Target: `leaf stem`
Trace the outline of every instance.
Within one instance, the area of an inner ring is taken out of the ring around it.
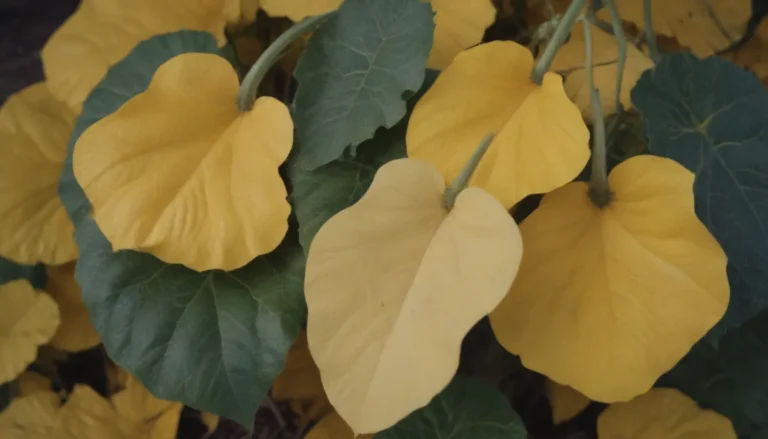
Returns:
[[[444,208],[450,211],[453,207],[460,192],[464,190],[491,143],[494,137],[494,133],[488,133],[482,140],[461,171],[446,189],[444,195]]]
[[[312,30],[319,25],[334,12],[330,12],[325,14],[309,17],[293,25],[277,38],[261,55],[248,72],[242,82],[238,93],[237,102],[240,111],[247,111],[251,109],[256,99],[259,85],[269,70],[273,65],[281,56],[284,50],[293,42],[305,33]]]
[[[651,0],[644,0],[644,31],[651,55],[651,59],[656,63],[658,63],[660,58],[660,54],[657,41],[657,37],[653,28],[652,19],[652,7]]]
[[[618,44],[618,58],[617,69],[615,107],[618,114],[623,113],[623,107],[621,101],[621,95],[623,79],[627,55],[627,45],[623,25],[614,0],[603,0],[610,14],[613,32]]]
[[[555,31],[539,59],[532,70],[531,77],[532,83],[541,84],[543,80],[544,74],[548,71],[557,52],[567,38],[579,15],[584,8],[587,0],[573,0],[567,10],[562,17]]]
[[[607,179],[607,165],[606,132],[603,111],[598,90],[594,88],[593,65],[593,44],[590,23],[583,17],[579,19],[584,27],[585,49],[585,60],[587,84],[591,97],[591,104],[594,116],[593,135],[592,168],[591,178],[589,184],[589,197],[597,207],[602,208],[610,203],[611,194]]]

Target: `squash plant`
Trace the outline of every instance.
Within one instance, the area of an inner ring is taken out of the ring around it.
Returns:
[[[750,64],[719,56],[760,12],[760,2],[621,0],[552,2],[529,47],[514,41],[483,40],[498,11],[489,0],[200,1],[193,4],[163,1],[84,0],[77,12],[53,35],[41,54],[47,78],[9,98],[0,112],[3,142],[0,166],[0,354],[0,382],[14,381],[34,360],[39,345],[75,352],[102,342],[109,357],[131,374],[121,382],[178,419],[178,402],[249,425],[265,397],[290,401],[310,438],[524,438],[530,420],[516,412],[494,375],[490,352],[498,348],[521,368],[547,377],[555,422],[565,422],[596,406],[598,438],[759,438],[768,433],[765,382],[768,308],[768,92],[764,57]],[[17,399],[0,417],[0,431],[37,422],[15,415],[33,406],[43,406],[51,418],[38,431],[67,435],[79,406],[113,404],[115,416],[127,417],[117,396],[106,402],[80,389],[63,404],[52,393]],[[244,70],[226,43],[234,27],[250,26],[258,10],[294,21]],[[294,92],[272,97],[259,87],[273,67],[298,47]],[[131,432],[149,418],[136,415],[119,434]],[[472,334],[484,328],[493,334],[477,345]]]

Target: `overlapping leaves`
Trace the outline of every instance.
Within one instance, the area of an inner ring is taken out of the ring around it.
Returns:
[[[83,297],[110,356],[133,373],[158,397],[181,401],[197,408],[226,415],[247,425],[273,379],[282,368],[283,360],[298,330],[304,315],[301,287],[303,256],[298,245],[287,241],[274,253],[260,258],[233,272],[211,271],[197,272],[178,265],[168,265],[150,255],[127,251],[114,252],[109,242],[89,215],[90,205],[72,173],[72,149],[83,131],[120,107],[130,98],[146,89],[157,68],[175,55],[192,52],[216,53],[216,41],[208,34],[197,32],[180,32],[155,37],[141,44],[122,61],[110,70],[105,79],[91,94],[78,121],[60,187],[60,194],[76,228],[76,239],[82,255],[76,269],[76,278],[82,289]]]

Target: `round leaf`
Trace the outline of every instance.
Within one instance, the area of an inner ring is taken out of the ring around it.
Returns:
[[[57,195],[57,183],[63,168],[68,140],[74,127],[75,115],[66,105],[55,100],[45,83],[36,83],[9,97],[0,110],[0,136],[3,140],[0,146],[0,233],[0,255],[22,264],[35,264],[39,262],[55,265],[73,261],[77,256],[77,248],[72,237],[74,229]]]
[[[224,30],[226,23],[240,19],[241,11],[236,1],[224,0],[198,0],[193,2],[160,0],[82,0],[78,9],[47,41],[41,53],[46,78],[55,97],[79,113],[87,96],[104,77],[110,67],[125,57],[138,43],[157,34],[186,30],[208,31],[215,35],[220,44],[225,43]]]
[[[497,134],[469,183],[482,188],[494,195],[507,209],[530,194],[548,192],[573,180],[583,169],[589,157],[589,134],[578,109],[566,95],[561,77],[553,73],[547,73],[541,86],[530,81],[533,58],[529,50],[514,42],[492,42],[471,49],[459,55],[448,68],[441,73],[434,84],[416,106],[409,122],[407,144],[409,157],[426,160],[437,167],[447,184],[456,177],[481,139],[489,133]]]
[[[444,438],[463,439],[526,439],[528,436],[523,422],[502,393],[478,379],[457,376],[450,385],[425,407],[415,412],[393,427],[376,435],[374,439],[440,439]]]
[[[736,434],[730,421],[725,417],[711,410],[703,410],[692,399],[676,390],[658,388],[651,391],[628,402],[613,404],[599,415],[597,428],[599,439],[627,438],[638,439],[687,439],[691,438],[704,439],[737,439]]]
[[[444,183],[437,170],[426,162],[402,159],[390,162],[380,168],[366,194],[355,204],[337,214],[324,224],[313,240],[308,256],[305,287],[308,309],[308,338],[310,350],[320,370],[324,386],[333,406],[356,433],[373,433],[389,427],[416,409],[424,406],[449,383],[457,369],[461,342],[471,327],[498,304],[512,283],[522,252],[520,236],[513,219],[492,196],[478,188],[467,189],[458,196],[454,209],[448,213],[443,206]]]
[[[17,280],[0,286],[0,383],[8,382],[20,374],[37,356],[37,347],[51,340],[59,323],[59,312],[56,304],[50,296],[36,292],[27,280]]]
[[[693,211],[693,174],[671,160],[645,155],[631,158],[615,167],[607,179],[614,194],[612,202],[601,210],[589,200],[587,183],[572,183],[545,196],[540,206],[521,225],[525,251],[518,276],[508,295],[491,315],[491,324],[500,343],[511,352],[519,354],[524,365],[580,392],[590,399],[603,402],[626,401],[647,391],[662,374],[672,368],[723,315],[728,304],[729,294],[725,254]]]
[[[213,54],[189,53],[174,57],[159,67],[146,91],[137,95],[114,113],[91,125],[77,140],[73,155],[75,177],[92,205],[93,217],[115,251],[129,249],[149,253],[166,262],[184,265],[198,271],[214,269],[234,270],[275,249],[286,235],[290,207],[278,167],[287,158],[293,142],[293,126],[287,107],[273,98],[259,98],[251,110],[240,114],[236,104],[239,85],[237,74],[225,59]]]
[[[76,239],[82,255],[77,265],[76,278],[82,289],[83,298],[110,357],[130,371],[158,398],[180,401],[197,409],[226,416],[249,426],[256,410],[276,375],[282,370],[284,358],[302,324],[305,313],[302,294],[303,253],[298,245],[289,239],[270,255],[257,258],[241,269],[231,272],[217,271],[197,272],[178,265],[166,264],[152,256],[131,251],[113,252],[110,244],[89,215],[90,204],[73,176],[71,151],[80,134],[92,124],[115,111],[127,101],[147,88],[156,70],[170,58],[186,52],[216,53],[216,42],[209,34],[185,31],[156,37],[141,44],[125,59],[114,66],[90,96],[78,121],[60,184],[61,197],[76,226]]]

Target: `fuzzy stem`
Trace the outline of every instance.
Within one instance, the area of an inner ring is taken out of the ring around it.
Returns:
[[[580,19],[584,27],[585,49],[585,62],[587,81],[587,85],[591,95],[591,102],[594,118],[593,133],[594,141],[592,155],[592,172],[589,184],[589,196],[593,203],[600,208],[607,206],[610,201],[610,191],[607,180],[607,160],[605,123],[599,92],[594,86],[593,67],[593,44],[590,24],[585,18]]]
[[[553,35],[533,69],[531,75],[531,81],[537,84],[541,84],[543,80],[544,74],[548,71],[557,52],[567,38],[579,15],[584,8],[587,0],[573,0],[567,10],[562,17]]]
[[[446,189],[444,195],[444,207],[450,211],[453,207],[458,196],[466,187],[485,153],[492,142],[494,135],[492,133],[485,136],[468,160],[464,167],[451,183]]]
[[[285,49],[302,35],[318,26],[329,16],[334,12],[330,13],[309,17],[293,25],[277,38],[261,55],[248,72],[242,82],[238,93],[237,102],[238,106],[241,111],[247,111],[251,109],[256,99],[259,85],[274,63],[278,60]]]
[[[611,22],[613,30],[618,46],[618,53],[617,70],[615,106],[617,114],[623,112],[623,107],[621,101],[621,95],[623,79],[627,55],[627,46],[626,39],[621,19],[615,4],[615,0],[604,0],[611,17]]]
[[[644,31],[649,48],[652,60],[657,64],[660,58],[660,54],[657,41],[657,37],[653,28],[652,19],[652,7],[651,0],[644,0]]]

